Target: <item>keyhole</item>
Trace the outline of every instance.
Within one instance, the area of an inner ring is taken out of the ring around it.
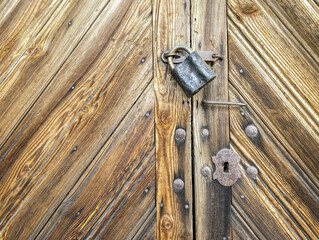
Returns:
[[[226,162],[224,164],[224,172],[227,172],[228,174],[229,170],[229,164],[230,163]]]

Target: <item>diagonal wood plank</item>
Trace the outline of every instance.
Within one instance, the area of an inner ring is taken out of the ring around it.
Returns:
[[[304,179],[305,177],[302,171],[277,140],[270,132],[258,117],[248,108],[240,111],[235,109],[231,110],[231,137],[234,147],[241,152],[245,162],[258,168],[259,172],[259,179],[262,183],[269,193],[283,210],[284,214],[289,216],[291,223],[295,228],[305,232],[307,237],[314,237],[319,234],[319,218],[318,216],[319,208],[316,203],[319,201],[319,190],[314,186],[308,186],[314,184],[308,179]],[[254,137],[249,137],[245,132],[246,127],[250,125],[255,126],[258,130],[258,135]],[[242,101],[237,92],[231,87],[231,95],[233,101]],[[269,208],[267,211],[271,211]]]
[[[17,0],[15,1],[1,1],[0,6],[1,11],[0,16],[0,84],[3,81],[13,66],[30,45],[31,43],[57,9],[66,7],[66,0],[43,1],[31,0],[29,1]]]
[[[148,218],[140,229],[134,237],[133,240],[141,240],[139,239],[148,240],[152,240],[156,239],[156,208],[154,208],[154,209]]]
[[[294,98],[293,101],[301,105],[300,111],[303,111],[304,117],[308,123],[318,135],[319,123],[319,90],[318,86],[319,80],[319,65],[307,52],[304,48],[291,34],[263,1],[247,0],[230,0],[228,3],[229,9],[228,16],[247,40],[253,46],[256,51],[256,57],[261,56],[272,70],[280,79],[276,84],[284,88],[286,93]]]
[[[301,44],[314,59],[319,63],[319,46],[318,42],[319,30],[318,26],[319,18],[319,7],[311,0],[289,0],[291,1],[279,0],[275,1],[271,0],[264,0],[271,9],[276,15],[285,25],[293,35]]]
[[[116,1],[116,4],[109,5],[103,11],[99,18],[91,29],[42,95],[24,120],[4,151],[1,167],[2,173],[0,194],[1,202],[6,203],[1,210],[1,234],[13,239],[34,238],[65,196],[86,167],[150,81],[152,76],[151,45],[151,6],[150,1],[133,2],[129,1]],[[119,104],[122,108],[118,109]]]
[[[232,220],[233,240],[253,240],[258,239],[256,235],[250,228],[247,224],[239,214],[233,206],[232,208]],[[263,235],[259,232],[258,235],[261,236]],[[264,236],[259,239],[263,239],[265,238]]]
[[[43,27],[40,33],[24,45],[25,50],[21,49],[21,56],[19,56],[8,76],[5,75],[3,80],[0,85],[0,148],[2,147],[24,117],[67,59],[78,44],[109,1],[102,0],[94,1],[88,1],[80,0],[78,1],[65,1],[55,12]],[[14,56],[15,52],[10,52],[9,56]],[[22,35],[19,39],[23,37],[28,38]],[[37,1],[38,3],[44,1]]]
[[[258,55],[250,45],[241,35],[231,21],[229,21],[230,50],[232,53],[230,56],[230,81],[235,88],[239,93],[258,115],[281,143],[288,151],[298,164],[318,188],[319,184],[318,179],[319,172],[316,167],[319,154],[318,144],[319,138],[317,131],[303,114],[301,108],[305,108],[299,102],[287,95],[285,89],[277,85],[279,79],[262,59]]]
[[[142,225],[145,220],[144,215],[148,216],[149,212],[153,210],[155,206],[155,159],[154,136],[154,95],[152,83],[147,89],[132,108],[125,118],[103,147],[97,156],[67,196],[54,214],[38,237],[40,239],[59,239],[82,238],[89,234],[88,238],[119,239],[129,238],[135,235],[138,227]],[[125,228],[127,231],[120,231],[120,228]]]
[[[189,45],[190,41],[190,0],[178,0],[174,1],[166,0],[155,0],[153,3],[153,41],[154,45],[153,49],[154,67],[155,106],[156,142],[156,180],[157,184],[156,193],[157,221],[157,239],[193,239],[193,209],[192,191],[191,126],[191,102],[177,85],[176,81],[172,79],[167,65],[160,60],[161,53],[179,44]],[[173,190],[173,181],[178,178],[185,182],[182,190],[178,192]],[[179,127],[186,131],[186,135],[181,141],[175,140],[175,132]]]

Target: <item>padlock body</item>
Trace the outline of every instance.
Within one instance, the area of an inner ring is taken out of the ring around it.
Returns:
[[[194,51],[186,58],[184,62],[174,67],[172,71],[172,75],[181,87],[188,97],[192,97],[194,95],[203,87],[208,83],[213,80],[216,76],[204,60],[200,57],[198,53]]]

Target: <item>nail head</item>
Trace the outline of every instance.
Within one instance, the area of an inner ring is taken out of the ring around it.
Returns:
[[[246,171],[247,175],[253,179],[257,179],[258,173],[258,169],[252,166],[248,166],[250,167],[247,167]]]
[[[186,131],[184,129],[180,128],[178,128],[177,130],[176,128],[175,135],[175,139],[180,142],[181,142],[185,141],[186,137]]]
[[[208,166],[204,166],[201,170],[202,177],[203,175],[205,178],[209,178],[210,177],[212,172],[210,167]]]
[[[175,192],[177,192],[181,191],[184,187],[184,181],[181,179],[175,179],[173,183],[173,188]]]
[[[245,132],[248,137],[253,138],[257,136],[258,134],[258,128],[257,130],[256,126],[252,125],[250,125],[246,127]]]

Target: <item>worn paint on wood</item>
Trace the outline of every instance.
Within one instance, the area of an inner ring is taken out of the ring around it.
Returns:
[[[223,61],[218,61],[212,66],[213,70],[216,74],[216,78],[203,89],[203,90],[193,97],[193,121],[194,153],[194,165],[193,172],[194,176],[195,218],[195,223],[196,239],[222,239],[231,237],[230,224],[231,194],[231,187],[223,187],[217,180],[213,180],[212,175],[216,169],[212,161],[212,156],[216,156],[217,152],[223,148],[229,148],[229,113],[228,106],[215,106],[203,104],[203,99],[224,101],[228,100],[228,60],[226,9],[226,1],[214,0],[208,0],[206,1],[192,1],[192,27],[192,46],[195,50],[202,51],[209,51],[213,50],[223,57]],[[211,174],[205,177],[200,170],[205,167],[211,168]]]

